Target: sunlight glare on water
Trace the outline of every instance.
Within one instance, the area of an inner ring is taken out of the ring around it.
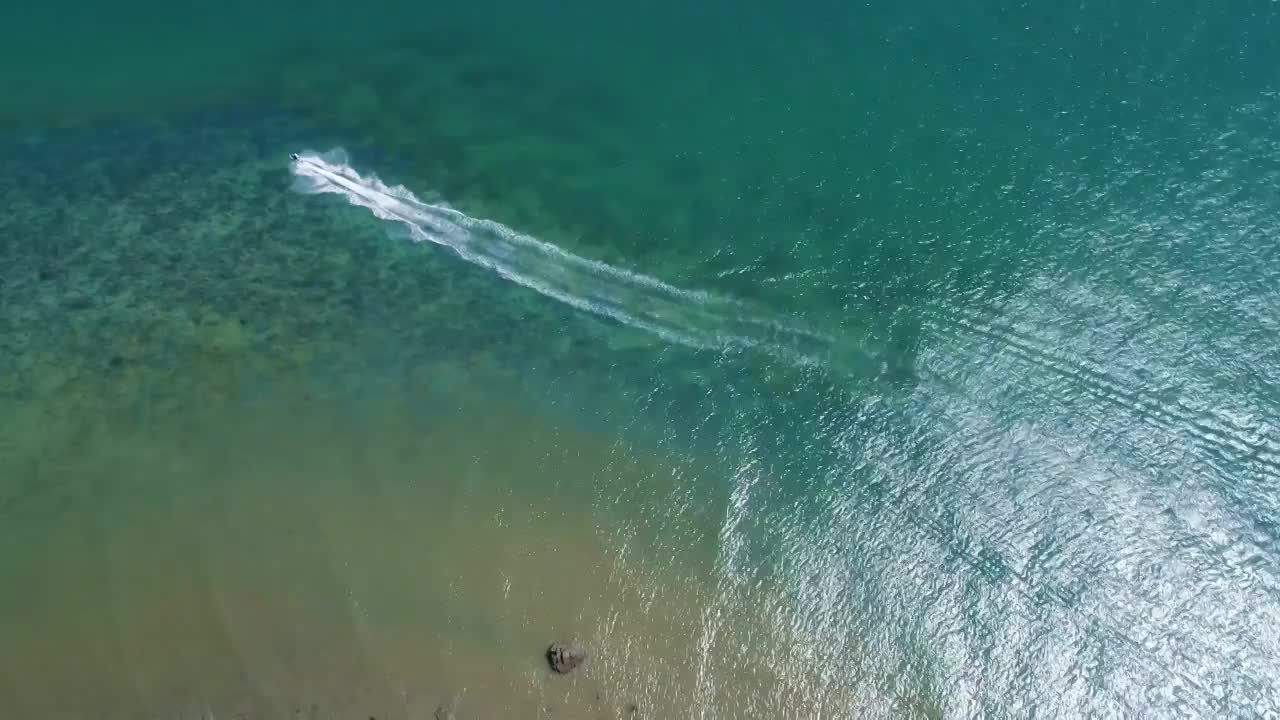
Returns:
[[[1263,717],[1280,713],[1280,379],[1280,86],[1280,8],[1268,0],[1214,6],[871,3],[786,8],[756,3],[388,4],[375,13],[324,5],[224,3],[210,9],[138,1],[108,8],[66,0],[0,12],[0,165],[0,714],[0,718],[425,718]],[[553,674],[545,654],[552,641],[578,642],[591,659],[570,675]]]

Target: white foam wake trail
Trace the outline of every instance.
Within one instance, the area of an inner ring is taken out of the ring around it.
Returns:
[[[799,327],[737,301],[703,292],[680,289],[657,279],[584,258],[493,221],[471,217],[444,204],[425,202],[402,186],[388,186],[372,174],[362,175],[351,167],[343,150],[320,154],[308,151],[295,156],[291,163],[296,189],[306,193],[331,193],[344,196],[352,204],[369,209],[377,217],[402,225],[415,241],[428,241],[448,248],[467,261],[489,269],[504,278],[577,308],[653,333],[669,341],[703,349],[756,348],[804,364],[820,364],[829,354],[834,342],[829,336]]]

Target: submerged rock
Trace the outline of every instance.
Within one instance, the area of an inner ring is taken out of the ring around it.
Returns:
[[[570,643],[556,642],[551,644],[546,653],[547,659],[552,670],[559,674],[567,674],[576,670],[586,662],[588,655],[585,649]]]

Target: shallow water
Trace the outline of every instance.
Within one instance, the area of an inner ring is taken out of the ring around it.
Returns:
[[[0,14],[0,142],[0,638],[0,715],[43,718],[324,717],[617,717],[1255,716],[1279,712],[1280,418],[1280,184],[1280,7],[1270,2],[1179,8],[1153,3],[1053,9],[920,2],[784,9],[756,4],[390,5],[375,13],[337,5],[85,6],[70,1]],[[412,214],[291,190],[290,152],[346,148],[353,172],[404,186]],[[553,639],[577,639],[594,655],[585,673],[553,677],[541,655]]]

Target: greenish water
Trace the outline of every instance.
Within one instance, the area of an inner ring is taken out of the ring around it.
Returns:
[[[1227,4],[1101,3],[1071,6],[918,2],[857,4],[394,3],[372,10],[334,3],[46,4],[0,15],[0,325],[0,716],[45,718],[432,717],[442,705],[460,717],[1251,717],[1280,713],[1280,344],[1280,4],[1259,0]],[[354,171],[406,186],[418,215],[376,215],[339,194],[299,194],[289,153],[345,148]],[[540,655],[553,639],[577,639],[594,654],[586,673],[554,678]]]

